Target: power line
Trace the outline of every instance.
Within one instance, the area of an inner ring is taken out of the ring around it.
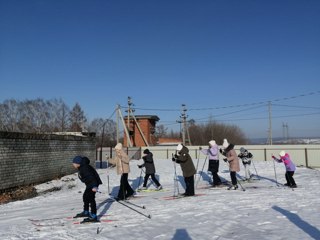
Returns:
[[[313,91],[315,92],[311,92],[303,94],[287,97],[279,98],[271,100],[256,102],[251,103],[234,105],[226,106],[209,107],[203,108],[191,108],[187,111],[202,111],[213,110],[230,108],[234,108],[250,106],[259,105],[264,105],[274,102],[284,101],[292,99],[300,98],[318,94],[320,94],[320,91]],[[168,109],[154,108],[142,108],[136,107],[134,108],[138,110],[155,111],[180,111],[180,109],[172,108],[174,109],[166,108]],[[126,107],[121,106],[121,108],[125,108]]]

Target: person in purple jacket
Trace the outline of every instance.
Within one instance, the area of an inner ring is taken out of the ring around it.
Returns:
[[[209,141],[209,148],[207,149],[202,149],[200,146],[199,148],[201,152],[209,157],[208,172],[209,170],[212,174],[213,182],[213,187],[215,187],[221,185],[221,180],[219,176],[218,177],[219,165],[219,151],[218,146],[215,141],[216,140],[213,140]]]
[[[279,159],[272,155],[272,157],[275,161],[279,163],[283,162],[285,166],[286,170],[285,176],[287,183],[283,185],[293,188],[297,188],[297,186],[293,177],[294,173],[295,173],[296,167],[289,155],[289,154],[284,151],[281,151],[279,154],[280,158]]]

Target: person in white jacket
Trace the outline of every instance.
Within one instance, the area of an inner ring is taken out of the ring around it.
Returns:
[[[218,146],[215,141],[216,140],[213,140],[209,141],[209,148],[207,149],[202,149],[200,146],[199,148],[203,154],[207,155],[209,159],[208,170],[209,171],[212,173],[213,183],[212,183],[214,188],[215,187],[221,185],[221,180],[218,174],[219,170],[219,150]]]

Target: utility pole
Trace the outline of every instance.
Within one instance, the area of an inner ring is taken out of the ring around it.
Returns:
[[[128,111],[127,126],[129,132],[130,130],[130,117],[131,107],[132,103],[131,98],[132,97],[128,96]]]
[[[117,121],[116,124],[116,135],[117,143],[119,143],[120,134],[119,133],[119,128],[120,114],[119,115],[120,110],[120,106],[118,103],[116,110]]]
[[[187,108],[186,110],[186,105],[184,104],[182,104],[181,116],[180,117],[181,121],[176,121],[181,124],[180,126],[182,137],[182,141],[183,145],[186,145],[186,142],[188,142],[190,146],[191,145],[190,141],[190,137],[189,132],[187,128],[187,122],[186,120],[188,116],[186,114]],[[186,132],[188,136],[188,139],[186,139]]]
[[[268,141],[269,145],[272,145],[272,123],[271,108],[271,102],[270,100],[268,104],[269,114],[269,132]]]

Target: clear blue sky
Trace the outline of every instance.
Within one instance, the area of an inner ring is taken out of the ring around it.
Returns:
[[[251,0],[203,0],[199,1],[181,0],[89,0],[0,0],[0,102],[11,98],[19,100],[42,98],[47,99],[60,98],[72,108],[78,101],[90,120],[98,117],[109,118],[118,104],[125,107],[129,95],[138,110],[134,113],[159,115],[160,123],[177,130],[180,126],[174,122],[179,119],[181,104],[186,104],[188,118],[204,123],[211,118],[220,122],[237,125],[251,138],[268,136],[269,123],[267,102],[272,101],[272,122],[273,136],[283,137],[283,124],[287,124],[290,136],[320,136],[320,0],[283,0],[257,1]]]

